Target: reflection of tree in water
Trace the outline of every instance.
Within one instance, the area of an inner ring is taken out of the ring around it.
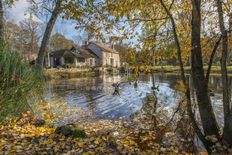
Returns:
[[[92,93],[92,92],[87,93],[87,92],[83,95],[85,95],[87,102],[88,100],[87,108],[91,110],[92,113],[95,113],[96,112],[97,102],[96,104],[96,99],[94,97],[97,95]]]
[[[156,91],[160,91],[159,90],[158,86],[155,85],[155,78],[153,73],[152,75],[151,73],[152,81],[151,93],[148,93],[143,101],[144,101],[143,104],[143,110],[147,113],[151,115],[153,117],[153,114],[157,113],[156,112],[157,105],[158,101],[156,93]],[[153,118],[154,119],[155,121],[155,118]]]
[[[155,94],[159,101],[160,105],[173,108],[177,103],[180,97],[180,94],[175,87],[178,83],[179,75],[164,75],[156,73],[152,75],[141,75],[138,77],[138,91],[134,91],[134,88],[133,88],[136,77],[132,74],[129,76],[119,77],[106,76],[104,77],[84,78],[68,80],[58,80],[54,82],[50,82],[46,85],[50,88],[45,91],[54,93],[54,94],[64,101],[70,103],[70,105],[74,104],[78,104],[84,108],[90,109],[94,112],[99,110],[98,108],[102,106],[107,106],[112,98],[108,95],[112,95],[114,89],[112,86],[112,82],[120,81],[120,83],[124,83],[121,88],[120,93],[122,98],[126,98],[136,106],[140,104],[138,107],[142,108],[141,107],[141,102],[137,100],[130,100],[130,97],[135,98],[142,99],[147,91],[154,96]],[[216,89],[220,86],[221,81],[220,77],[216,77],[212,76],[210,85]],[[120,114],[124,115],[125,113],[121,112],[128,110],[129,104],[124,104],[125,108],[120,110]],[[154,86],[156,87],[159,85],[160,91],[155,91],[150,88]],[[46,97],[50,100],[54,100],[53,96],[46,93]],[[153,105],[152,110],[156,111],[156,106]],[[188,75],[190,86],[191,84],[191,79]],[[132,85],[128,85],[129,79]],[[132,112],[133,114],[133,109],[128,112]],[[110,103],[112,105],[118,103]],[[105,105],[101,104],[103,101]]]

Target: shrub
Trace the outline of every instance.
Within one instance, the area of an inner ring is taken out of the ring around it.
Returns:
[[[42,94],[43,85],[42,87],[43,80],[42,76],[38,70],[34,67],[30,66],[30,65],[25,63],[20,55],[16,52],[11,50],[5,46],[1,46],[0,49],[0,121],[3,121],[5,117],[10,116],[20,116],[22,112],[24,112],[28,110],[32,110],[32,108],[39,99]]]

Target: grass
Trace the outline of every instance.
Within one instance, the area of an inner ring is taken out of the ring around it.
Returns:
[[[179,66],[174,66],[168,65],[166,66],[142,66],[138,67],[141,68],[139,69],[143,71],[146,70],[153,70],[155,72],[180,72],[180,70]],[[220,73],[221,69],[221,67],[219,66],[212,66],[211,68],[211,72],[214,73]],[[185,71],[190,72],[191,70],[191,66],[184,66]],[[227,66],[228,72],[232,72],[232,66]],[[204,66],[204,70],[207,70],[208,66]],[[133,69],[136,67],[132,66],[131,69]]]
[[[84,68],[80,69],[76,68],[70,68],[62,69],[64,68],[59,69],[53,68],[55,69],[48,69],[44,70],[44,75],[49,79],[65,79],[74,78],[90,76],[94,76],[99,75],[99,70],[94,68]]]
[[[37,69],[25,63],[20,55],[16,52],[11,50],[5,46],[1,46],[0,49],[0,121],[4,120],[8,116],[17,116],[21,115],[21,113],[32,109],[39,97],[42,93],[43,85],[42,87],[43,80],[41,74],[37,70]]]

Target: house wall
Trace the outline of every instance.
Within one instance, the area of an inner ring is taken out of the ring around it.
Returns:
[[[109,65],[115,67],[120,67],[120,58],[118,53],[103,52],[103,66],[105,66]],[[112,64],[113,62],[113,66]]]
[[[61,66],[65,65],[65,61],[64,57],[61,57],[59,61],[60,61]]]
[[[54,67],[54,58],[52,57],[50,57],[50,64],[48,64],[48,67]]]
[[[83,67],[87,66],[87,59],[85,59],[85,62],[79,62],[77,58],[75,58],[75,61],[76,67]]]
[[[85,62],[79,62],[77,58],[74,58],[74,64],[72,64],[76,67],[81,67],[92,66],[96,66],[97,62],[98,61],[94,58],[89,58],[85,59]],[[57,58],[61,65],[64,65],[68,63],[65,62],[65,58],[63,57],[59,58]],[[50,57],[50,63],[51,67],[56,67],[53,65],[55,65],[54,61],[56,60],[52,57]],[[91,66],[91,62],[92,60],[92,64]]]
[[[94,58],[89,58],[87,59],[86,60],[86,65],[89,66],[96,66],[96,59]]]

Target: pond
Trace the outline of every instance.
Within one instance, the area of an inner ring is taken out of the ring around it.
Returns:
[[[148,93],[151,93],[152,89],[152,79],[151,75],[140,75],[138,79],[138,85],[136,89],[134,86],[134,81],[129,82],[130,77],[126,75],[116,75],[112,76],[108,75],[103,75],[98,77],[93,77],[81,78],[65,80],[60,80],[52,81],[48,82],[46,92],[46,97],[47,101],[52,102],[57,99],[57,98],[63,102],[67,102],[69,106],[73,106],[73,108],[80,108],[91,113],[93,117],[101,119],[111,119],[113,120],[118,119],[121,117],[129,117],[130,115],[140,111],[143,105],[143,98],[145,98]],[[177,104],[182,98],[183,94],[176,89],[178,84],[180,81],[180,76],[176,74],[154,74],[155,85],[159,87],[159,91],[156,91],[157,98],[159,103],[163,104],[164,107],[171,110],[175,108]],[[223,124],[222,105],[222,97],[221,90],[222,84],[220,76],[211,76],[209,87],[214,91],[215,95],[211,97],[213,105],[219,124]],[[112,84],[120,81],[120,95],[113,95],[114,89]]]

